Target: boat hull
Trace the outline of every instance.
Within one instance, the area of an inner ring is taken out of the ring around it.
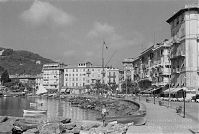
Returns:
[[[43,114],[47,113],[47,110],[23,110],[24,114]]]

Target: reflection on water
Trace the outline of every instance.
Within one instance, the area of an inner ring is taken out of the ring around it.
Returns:
[[[71,107],[69,102],[64,101],[60,100],[51,99],[33,98],[22,98],[16,97],[14,98],[10,97],[6,97],[8,98],[2,97],[4,98],[0,98],[0,115],[3,116],[7,115],[10,116],[15,116],[22,117],[23,115],[23,109],[30,109],[30,102],[44,103],[42,104],[44,105],[38,105],[36,109],[47,110],[47,116],[49,120],[50,120],[58,116],[68,117],[75,120],[95,120],[98,115],[99,117],[99,113],[97,113],[94,111],[83,109],[81,109],[77,107]]]

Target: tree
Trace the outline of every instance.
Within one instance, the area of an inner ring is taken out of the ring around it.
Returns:
[[[130,81],[132,80],[126,80],[122,83],[121,88],[122,86],[122,93],[126,93],[129,94],[134,93],[135,94],[139,92],[139,85],[135,82]]]
[[[114,93],[118,92],[115,90],[118,88],[118,84],[114,84],[116,83],[110,85],[110,86],[113,93]]]
[[[3,83],[11,82],[11,78],[10,80],[9,75],[6,69],[2,74],[1,77],[1,82],[3,86],[5,84]]]

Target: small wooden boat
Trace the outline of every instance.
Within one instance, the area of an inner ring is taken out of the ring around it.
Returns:
[[[47,110],[23,110],[24,114],[43,114],[47,113]]]

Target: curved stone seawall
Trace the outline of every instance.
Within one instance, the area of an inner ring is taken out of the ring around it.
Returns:
[[[146,106],[143,104],[132,100],[126,99],[121,99],[119,100],[124,101],[132,103],[137,106],[139,107],[139,109],[131,115],[127,115],[118,117],[109,117],[105,118],[107,119],[107,122],[116,121],[119,123],[123,124],[132,123],[137,126],[144,125],[145,125],[146,121]]]
[[[143,113],[144,117],[146,114],[146,110],[147,112],[146,106],[142,103],[135,101],[127,99],[123,99],[123,101],[131,102],[132,103],[139,107],[139,108],[136,113]]]

